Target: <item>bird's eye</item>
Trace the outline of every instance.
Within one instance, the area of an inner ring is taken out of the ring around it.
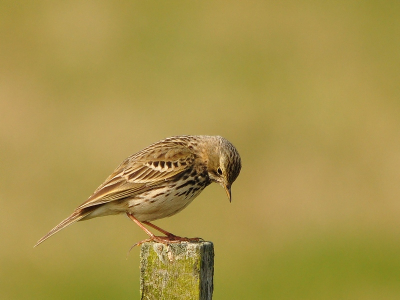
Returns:
[[[217,171],[219,175],[222,175],[222,171],[221,168],[218,168]]]

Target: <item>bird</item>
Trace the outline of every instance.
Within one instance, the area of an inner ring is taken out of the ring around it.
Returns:
[[[150,237],[137,243],[131,247],[150,241],[166,244],[184,242],[194,242],[202,240],[201,238],[188,238],[175,235],[151,223],[155,220],[175,215],[186,207],[211,183],[217,183],[225,189],[228,198],[231,203],[231,187],[241,171],[241,158],[236,148],[226,139],[220,136],[194,135],[183,135],[169,137],[159,141],[126,158],[114,171],[94,192],[87,200],[75,209],[71,215],[52,229],[37,242],[34,248],[56,233],[68,226],[78,221],[88,220],[97,217],[124,213],[142,229]],[[165,235],[156,236],[142,224],[149,226]]]

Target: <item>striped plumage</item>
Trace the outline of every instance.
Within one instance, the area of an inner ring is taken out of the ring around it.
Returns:
[[[231,186],[239,174],[241,167],[241,161],[238,151],[229,141],[219,136],[175,136],[160,141],[125,159],[117,169],[99,186],[88,200],[75,209],[73,213],[38,241],[35,247],[57,232],[76,221],[87,220],[95,217],[123,213],[127,213],[129,217],[150,235],[150,239],[162,242],[174,242],[187,239],[175,236],[148,222],[158,219],[171,216],[182,210],[212,182],[218,183],[224,187],[230,200],[231,196]],[[156,237],[145,228],[140,222],[144,223],[164,233],[167,237]]]

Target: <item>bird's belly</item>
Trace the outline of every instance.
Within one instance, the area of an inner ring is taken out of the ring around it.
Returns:
[[[162,188],[149,191],[138,197],[129,200],[129,206],[128,211],[140,221],[151,221],[171,216],[181,211],[188,205],[200,194],[203,189],[199,187],[198,189],[188,190],[184,192],[165,190]]]

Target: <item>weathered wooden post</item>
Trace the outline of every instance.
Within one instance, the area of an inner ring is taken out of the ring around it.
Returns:
[[[209,242],[191,242],[173,243],[166,245],[160,243],[148,242],[141,245],[140,264],[140,287],[141,299],[154,299],[211,300],[213,291],[214,255],[213,243]]]

